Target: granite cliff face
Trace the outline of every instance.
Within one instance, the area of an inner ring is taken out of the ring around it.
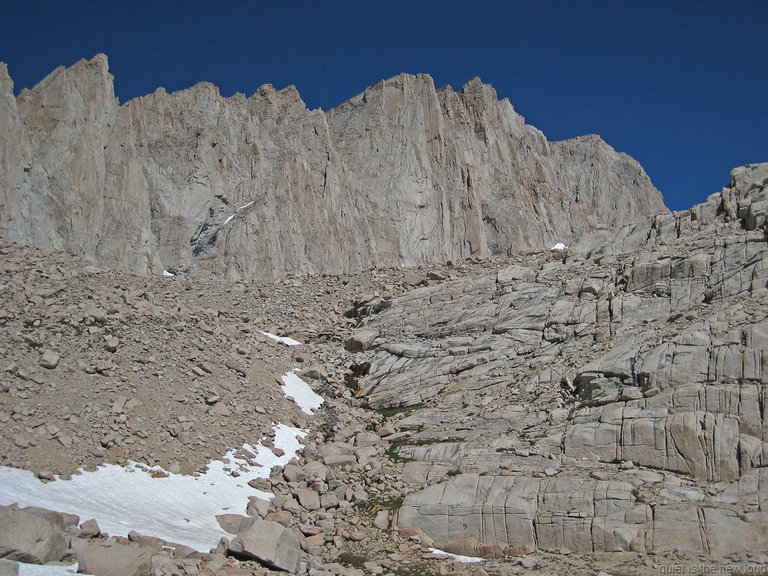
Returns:
[[[270,279],[292,274],[347,273],[378,266],[436,263],[472,256],[506,255],[568,241],[596,228],[623,225],[666,210],[657,190],[637,163],[592,135],[561,142],[549,142],[489,86],[474,78],[457,93],[449,87],[436,90],[429,75],[402,75],[383,81],[330,111],[308,110],[293,86],[279,91],[266,84],[248,99],[240,93],[225,99],[207,82],[170,95],[163,90],[119,105],[105,55],[67,67],[58,68],[34,88],[14,97],[6,66],[0,67],[0,185],[0,234],[16,242],[71,252],[99,264],[141,272],[225,276],[230,279]]]

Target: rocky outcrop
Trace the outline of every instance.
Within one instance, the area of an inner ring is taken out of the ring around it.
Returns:
[[[429,285],[390,301],[387,306],[363,319],[358,331],[377,335],[365,355],[371,363],[359,392],[373,407],[413,407],[399,423],[401,431],[416,431],[397,449],[400,457],[414,459],[403,471],[417,490],[407,497],[398,519],[402,527],[417,527],[433,540],[475,539],[486,553],[533,548],[587,552],[636,551],[675,549],[714,555],[768,548],[762,476],[768,454],[765,385],[768,381],[768,233],[765,222],[768,193],[768,163],[734,169],[729,187],[689,211],[654,217],[628,227],[587,236],[567,250],[535,254],[493,272]]]
[[[70,573],[76,571],[97,576],[164,576],[190,574],[213,574],[226,565],[226,558],[220,554],[209,554],[204,560],[201,554],[188,547],[131,531],[127,536],[112,537],[102,533],[94,518],[78,525],[79,516],[36,507],[19,508],[16,504],[8,506],[0,506],[0,572],[3,576],[24,573]],[[46,564],[50,566],[34,568],[28,564]]]
[[[248,99],[240,93],[225,99],[212,84],[203,83],[170,95],[162,89],[119,106],[105,55],[54,71],[37,86],[14,97],[5,65],[0,70],[0,185],[0,234],[16,242],[69,251],[99,264],[140,272],[225,275],[231,279],[279,278],[289,274],[345,273],[386,265],[415,265],[541,249],[604,226],[618,226],[665,211],[661,197],[636,161],[613,150],[595,135],[551,143],[477,78],[457,92],[448,87],[437,90],[428,75],[402,75],[383,81],[330,111],[308,110],[293,86],[279,91],[266,84]]]

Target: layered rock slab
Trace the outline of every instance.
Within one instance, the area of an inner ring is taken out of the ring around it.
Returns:
[[[465,474],[407,497],[399,514],[399,523],[404,526],[417,526],[433,539],[456,540],[469,537],[488,544],[500,544],[505,547],[559,551],[564,548],[581,553],[630,548],[634,540],[642,542],[652,512],[647,505],[634,502],[631,484],[588,480],[541,480],[533,478],[492,476]]]

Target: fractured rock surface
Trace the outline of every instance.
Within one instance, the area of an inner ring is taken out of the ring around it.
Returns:
[[[567,480],[469,474],[463,474],[446,482],[434,485],[409,497],[398,518],[403,526],[417,525],[428,535],[439,534],[441,539],[449,541],[470,537],[486,543],[501,544],[505,547],[521,550],[533,550],[538,547],[555,552],[564,548],[580,553],[631,548],[633,541],[645,539],[645,527],[651,516],[649,505],[635,502],[630,483],[575,479]]]
[[[379,335],[361,389],[373,407],[415,406],[399,427],[419,431],[398,453],[428,464],[421,477],[449,468],[460,476],[407,496],[400,518],[404,525],[417,526],[433,539],[476,538],[480,543],[583,551],[673,549],[672,526],[688,526],[699,536],[686,547],[704,553],[765,548],[767,527],[754,483],[748,521],[735,509],[723,506],[722,493],[730,493],[766,463],[765,386],[768,382],[768,243],[764,224],[768,182],[768,164],[734,169],[730,186],[689,211],[656,217],[629,227],[588,237],[571,247],[563,260],[553,253],[523,260],[498,272],[422,288],[393,300],[385,311],[365,319],[365,329]],[[663,471],[661,486],[695,483],[710,487],[705,493],[652,488],[637,475],[637,466]],[[583,475],[618,480],[607,491]],[[588,492],[586,508],[575,501],[581,490]],[[598,494],[614,493],[606,507]],[[665,507],[665,500],[680,501],[673,508]],[[559,501],[559,493],[571,494],[568,501]]]

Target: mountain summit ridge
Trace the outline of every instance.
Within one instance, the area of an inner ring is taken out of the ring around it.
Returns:
[[[403,74],[382,81],[327,112],[308,110],[296,88],[264,85],[251,96],[222,97],[215,85],[205,82],[172,94],[163,90],[119,104],[105,55],[98,55],[67,68],[59,67],[33,88],[16,96],[5,66],[0,73],[0,143],[4,151],[0,159],[0,234],[14,242],[71,252],[97,264],[145,273],[224,276],[233,280],[276,279],[291,274],[341,274],[381,266],[425,264],[543,249],[597,228],[619,226],[667,211],[660,194],[637,162],[593,137],[550,142],[476,76],[456,92],[449,86],[437,89],[428,74]]]

